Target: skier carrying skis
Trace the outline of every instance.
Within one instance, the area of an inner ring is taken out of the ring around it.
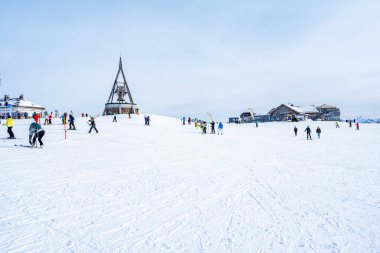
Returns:
[[[76,130],[76,128],[74,124],[74,120],[75,120],[74,116],[71,114],[69,114],[69,130]]]
[[[318,126],[316,130],[317,136],[318,134],[318,139],[320,139],[321,130],[319,126]]]
[[[95,119],[94,117],[90,117],[89,124],[91,126],[89,132],[90,134],[93,128],[96,132],[97,134],[98,132],[98,131],[96,127]]]
[[[307,139],[308,141],[310,137],[310,140],[312,140],[311,135],[311,130],[309,126],[308,125],[304,132],[308,133],[307,134]]]
[[[211,134],[215,134],[215,122],[213,121],[210,123],[211,127]]]
[[[295,125],[294,130],[295,136],[297,136],[298,129]]]
[[[13,126],[13,121],[12,116],[11,118],[9,114],[8,117],[5,123],[5,124],[2,125],[7,126],[8,130],[7,128],[8,135],[9,133],[9,138],[7,139],[15,139],[15,138],[14,134],[12,130]]]
[[[41,148],[42,146],[43,148],[44,143],[43,145],[42,139],[45,133],[45,132],[42,128],[40,124],[34,122],[30,125],[29,130],[29,142],[32,147],[36,145],[37,138]]]
[[[219,134],[223,135],[223,126],[222,122],[219,122],[218,127],[218,136]]]

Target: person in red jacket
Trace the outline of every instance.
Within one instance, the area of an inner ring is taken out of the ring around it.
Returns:
[[[33,118],[37,124],[39,122],[39,118],[40,118],[39,114],[35,113],[33,114]]]
[[[359,123],[357,121],[356,126],[356,130],[359,130]]]

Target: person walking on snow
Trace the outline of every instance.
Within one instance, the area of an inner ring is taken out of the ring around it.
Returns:
[[[91,117],[89,121],[89,125],[91,126],[89,132],[90,134],[93,128],[96,132],[97,134],[98,132],[98,131],[96,127],[95,118],[93,117]]]
[[[336,127],[336,128],[340,128],[339,124],[336,120],[336,125],[335,123]]]
[[[117,118],[116,115],[114,115],[112,123],[113,122],[117,122]]]
[[[74,124],[74,120],[75,120],[74,116],[71,114],[69,114],[69,130],[76,130],[76,128]]]
[[[295,136],[297,136],[298,129],[295,125],[294,130]]]
[[[357,122],[356,125],[356,130],[359,130],[359,122]]]
[[[53,112],[52,111],[48,117],[48,122],[50,126],[52,123],[52,116]]]
[[[36,141],[38,138],[38,141],[41,147],[44,145],[42,141],[43,135],[44,137],[45,132],[42,128],[40,124],[34,122],[30,125],[29,130],[29,142],[32,147],[36,145]]]
[[[191,119],[192,118],[188,117],[188,125],[191,125]]]
[[[7,139],[15,139],[15,138],[14,134],[12,130],[13,126],[13,121],[12,116],[11,118],[8,114],[8,117],[5,123],[5,124],[2,125],[7,126],[8,130],[7,128],[8,135],[9,133],[9,138]]]
[[[182,123],[184,126],[186,122],[186,118],[184,116],[182,119]]]
[[[211,134],[215,134],[215,122],[213,121],[210,123],[211,127]]]
[[[147,125],[150,126],[150,120],[151,122],[150,117],[150,116],[147,116]]]
[[[318,134],[318,139],[320,139],[321,130],[319,126],[318,126],[316,130],[317,136]]]
[[[218,127],[218,135],[221,134],[219,135],[223,135],[223,126],[222,122],[219,122]]]
[[[48,125],[49,123],[48,114],[49,113],[45,112],[43,118],[44,116],[44,125]]]
[[[310,137],[310,140],[312,140],[311,135],[311,130],[309,126],[308,125],[304,132],[308,133],[307,134],[307,139],[308,141]]]

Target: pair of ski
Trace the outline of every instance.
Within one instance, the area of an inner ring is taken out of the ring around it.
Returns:
[[[13,146],[20,147],[35,148],[42,148],[40,145],[39,147],[35,145],[34,146],[30,145],[16,144]]]

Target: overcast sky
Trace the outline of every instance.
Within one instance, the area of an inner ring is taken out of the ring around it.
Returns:
[[[142,112],[174,116],[194,116],[206,118],[206,113],[211,112],[217,120],[237,115],[251,107],[258,113],[267,113],[270,109],[283,103],[320,105],[324,103],[339,106],[343,117],[361,116],[380,117],[380,1],[349,1],[317,0],[227,1],[219,0],[167,1],[36,1],[0,0],[0,73],[2,80],[0,95],[8,94],[13,97],[23,93],[25,98],[45,106],[49,111],[54,109],[97,114],[103,111],[117,71],[119,55],[123,57],[124,69],[132,95]]]

